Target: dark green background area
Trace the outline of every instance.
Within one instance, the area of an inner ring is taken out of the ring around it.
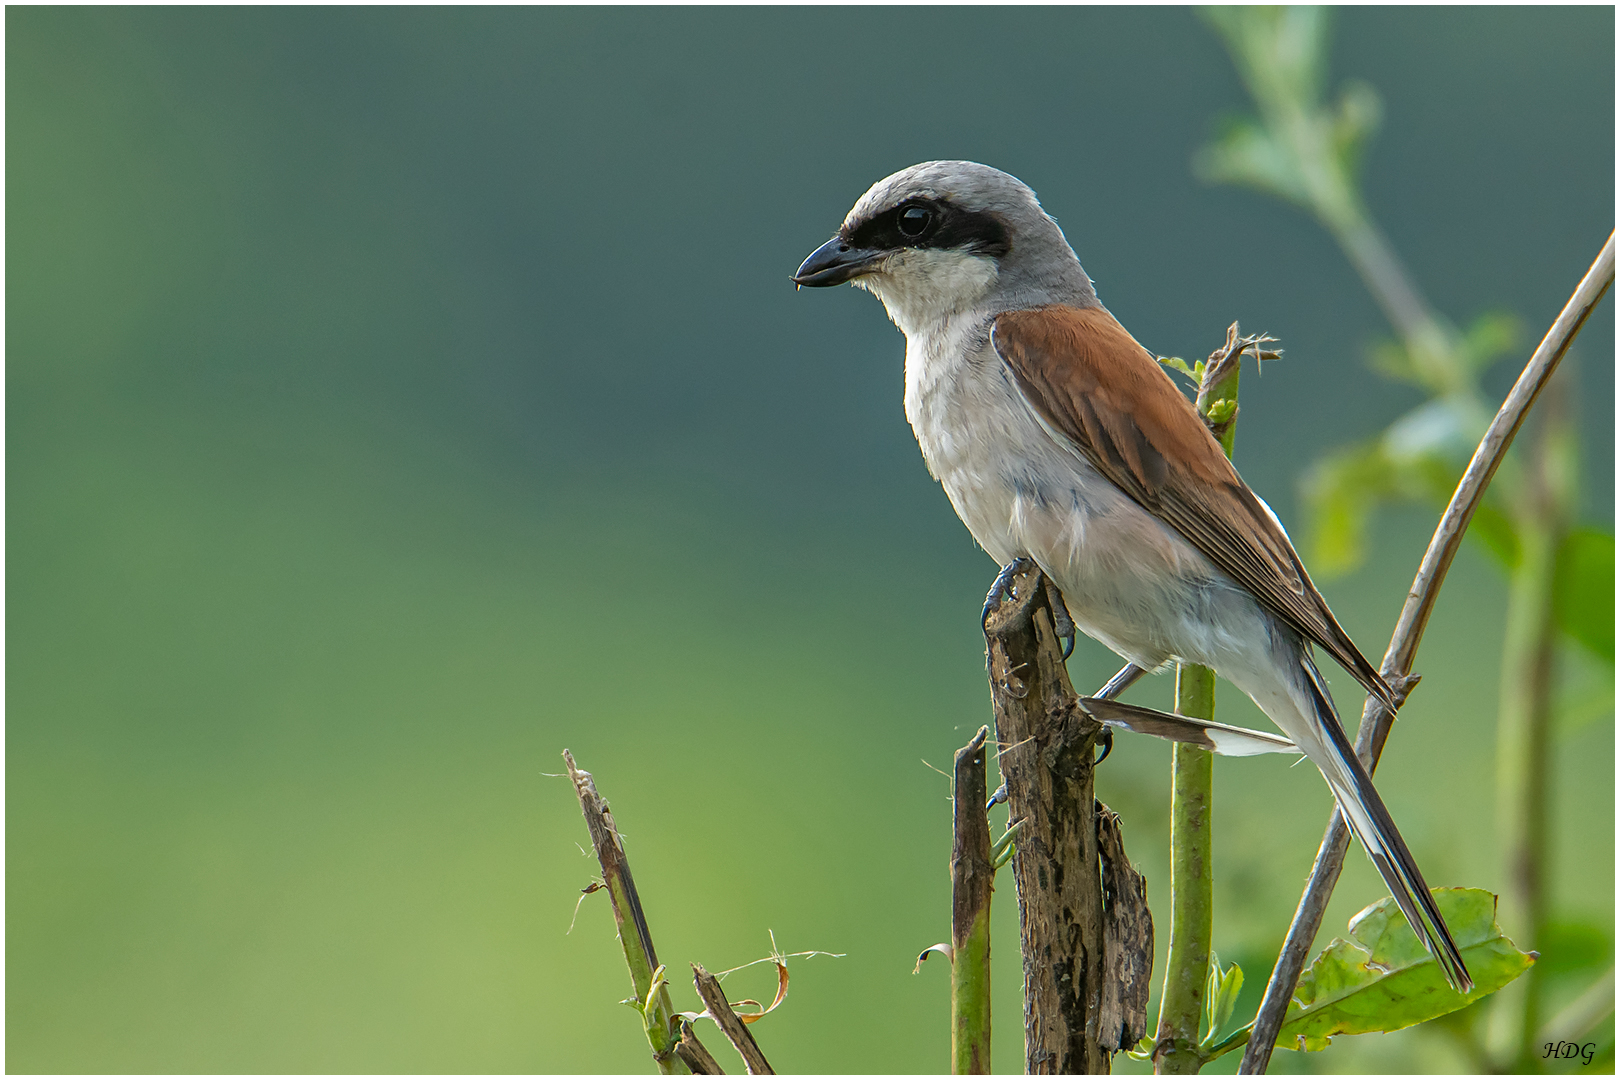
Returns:
[[[963,156],[1006,168],[1037,188],[1121,321],[1158,353],[1204,356],[1233,319],[1281,338],[1288,357],[1245,383],[1238,466],[1298,532],[1294,482],[1311,459],[1389,422],[1419,398],[1367,372],[1364,352],[1387,328],[1328,237],[1295,209],[1191,179],[1189,156],[1244,95],[1214,37],[1186,10],[14,9],[7,10],[7,1061],[9,1071],[647,1071],[605,897],[574,901],[594,870],[558,752],[569,746],[613,801],[663,961],[727,969],[780,947],[847,953],[795,963],[792,996],[756,1033],[782,1070],[939,1071],[945,1067],[946,971],[912,959],[948,932],[948,784],[934,771],[988,714],[976,613],[993,572],[924,470],[900,409],[902,341],[870,296],[794,292],[786,278],[872,181],[922,159]],[[1387,119],[1366,163],[1369,202],[1434,303],[1457,321],[1505,308],[1542,333],[1613,226],[1613,9],[1347,10],[1338,21],[1333,80],[1365,78],[1384,94]],[[1464,551],[1431,629],[1379,784],[1431,882],[1502,888],[1491,794],[1502,583],[1482,556]],[[1264,757],[1217,764],[1217,950],[1262,983],[1331,805],[1315,772]],[[1613,908],[1613,724],[1610,716],[1558,740],[1553,899],[1560,919],[1610,928]],[[1383,517],[1373,563],[1326,592],[1364,651],[1379,653],[1434,516],[1418,508]],[[1168,749],[1126,737],[1099,776],[1158,907],[1165,903]],[[1606,303],[1577,346],[1589,519],[1613,519],[1613,317]],[[1278,1068],[1454,1069],[1445,1042],[1414,1034],[1341,1040],[1324,1055],[1279,1054]],[[997,1066],[1019,1066],[1015,907],[1005,876],[996,909]],[[1355,854],[1326,921],[1331,934],[1384,889]],[[1071,666],[1077,684],[1099,683],[1113,658],[1084,642]],[[770,992],[760,967],[727,982],[733,997]],[[1227,688],[1223,718],[1265,724]],[[1165,678],[1136,696],[1163,705]]]

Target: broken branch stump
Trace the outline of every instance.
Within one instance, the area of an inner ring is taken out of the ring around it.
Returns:
[[[718,980],[700,964],[693,964],[694,984],[710,1016],[742,1057],[748,1073],[754,1075],[774,1075],[774,1071],[758,1046],[747,1026],[731,1006]]]
[[[990,911],[994,874],[987,814],[986,749],[988,729],[982,726],[970,742],[956,752],[954,763],[954,838],[951,865],[952,893],[952,959],[951,1070],[953,1074],[987,1074],[991,1071],[990,1050],[991,1022],[990,983]]]
[[[1006,588],[993,589],[985,611],[987,661],[1000,758],[1012,819],[1023,821],[1013,862],[1018,901],[1024,982],[1025,1069],[1029,1074],[1108,1073],[1111,1055],[1099,1042],[1105,973],[1104,920],[1093,780],[1093,749],[1103,728],[1081,708],[1063,663],[1042,571],[1029,559],[1019,559],[1003,574]]]

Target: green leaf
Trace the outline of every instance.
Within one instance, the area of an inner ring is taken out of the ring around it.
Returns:
[[[1368,526],[1373,506],[1392,495],[1395,469],[1376,440],[1341,450],[1315,463],[1301,479],[1302,496],[1308,513],[1308,531],[1312,573],[1323,581],[1348,572],[1360,565],[1365,557]]]
[[[1472,423],[1476,417],[1471,403],[1456,397],[1436,397],[1411,410],[1394,421],[1382,434],[1381,441],[1386,454],[1395,462],[1406,462],[1429,458],[1455,458],[1459,476],[1463,466],[1471,457],[1477,443],[1477,435]]]
[[[1554,587],[1555,614],[1560,628],[1594,654],[1613,664],[1615,657],[1615,540],[1614,535],[1588,526],[1570,531],[1557,554]]]
[[[1553,721],[1555,734],[1561,739],[1570,737],[1596,721],[1607,720],[1612,724],[1615,713],[1615,671],[1613,662],[1596,656],[1582,648],[1567,648],[1560,660],[1560,677],[1553,696]]]
[[[1467,535],[1479,542],[1494,559],[1504,567],[1510,569],[1518,564],[1520,557],[1520,546],[1516,522],[1495,499],[1491,490],[1487,489],[1486,497],[1477,508],[1473,519],[1468,528]]]
[[[1334,149],[1346,174],[1353,177],[1358,173],[1365,146],[1378,129],[1382,119],[1382,102],[1376,90],[1368,84],[1359,80],[1350,80],[1342,89],[1337,111],[1332,117],[1331,136]]]
[[[1368,364],[1377,373],[1392,380],[1422,387],[1426,385],[1410,352],[1401,341],[1391,338],[1383,338],[1368,346],[1367,355]]]
[[[1309,208],[1310,204],[1309,192],[1296,160],[1259,122],[1249,117],[1227,117],[1213,140],[1194,154],[1193,171],[1201,179],[1210,183],[1224,183],[1251,187]]]
[[[1277,1044],[1283,1049],[1323,1050],[1334,1035],[1394,1031],[1451,1013],[1506,985],[1530,967],[1537,957],[1519,950],[1495,923],[1496,895],[1481,889],[1444,888],[1432,892],[1476,983],[1474,990],[1463,996],[1452,989],[1420,940],[1414,934],[1392,898],[1387,897],[1363,910],[1349,922],[1350,940],[1334,939],[1301,977]]]
[[[1473,378],[1501,357],[1517,348],[1522,338],[1522,323],[1514,314],[1500,311],[1490,311],[1477,316],[1462,335],[1448,338],[1450,344],[1439,357],[1428,357],[1426,364],[1412,354],[1408,342],[1386,337],[1368,347],[1368,366],[1384,377],[1420,387],[1441,398],[1474,386]]]
[[[1152,1036],[1144,1036],[1134,1047],[1125,1051],[1128,1057],[1141,1061],[1151,1060],[1152,1055],[1156,1042]]]
[[[1314,109],[1320,100],[1326,74],[1327,47],[1331,10],[1317,6],[1211,6],[1201,9],[1202,17],[1223,37],[1239,71],[1254,97],[1263,107],[1294,100]]]
[[[1014,852],[1013,843],[1024,823],[1022,819],[1017,822],[1012,823],[1002,836],[997,839],[992,846],[991,855],[992,869],[998,870],[1012,859]]]
[[[1490,311],[1477,316],[1464,333],[1461,345],[1464,357],[1475,371],[1482,371],[1497,359],[1517,348],[1522,338],[1523,328],[1521,320],[1511,313],[1503,311]]]
[[[1180,357],[1161,357],[1156,358],[1159,363],[1186,376],[1196,384],[1200,381],[1202,362],[1198,365],[1200,370],[1196,370]]]
[[[1365,558],[1367,532],[1373,509],[1382,502],[1421,501],[1440,507],[1448,503],[1473,447],[1471,404],[1461,397],[1432,400],[1407,413],[1374,439],[1341,449],[1315,462],[1301,478],[1301,496],[1308,514],[1308,543],[1312,572],[1325,580],[1355,570]],[[1468,531],[1499,562],[1510,569],[1519,559],[1517,528],[1496,488],[1488,488]],[[1391,347],[1391,356],[1406,355]]]
[[[1206,987],[1205,1002],[1205,1017],[1206,1033],[1200,1042],[1205,1047],[1215,1044],[1220,1030],[1230,1019],[1243,983],[1243,974],[1240,967],[1235,963],[1223,971],[1217,955],[1211,952],[1211,965]]]

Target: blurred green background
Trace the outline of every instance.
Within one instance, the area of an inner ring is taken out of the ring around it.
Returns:
[[[1204,356],[1233,319],[1280,337],[1288,357],[1245,383],[1238,466],[1292,525],[1300,469],[1412,407],[1419,392],[1369,374],[1363,352],[1387,327],[1329,237],[1302,214],[1248,192],[1199,185],[1187,164],[1222,112],[1248,106],[1219,42],[1187,10],[9,9],[7,27],[7,1070],[13,1071],[650,1071],[604,896],[575,900],[595,869],[558,752],[569,746],[613,801],[663,961],[727,969],[780,947],[847,953],[795,963],[791,998],[756,1034],[785,1071],[939,1071],[946,1067],[947,971],[912,960],[948,932],[949,786],[935,770],[989,713],[976,613],[994,572],[925,472],[900,408],[902,340],[870,296],[794,292],[786,278],[872,181],[922,159],[963,156],[1004,167],[1037,188],[1121,321],[1158,353]],[[1613,9],[1356,9],[1338,19],[1333,78],[1364,77],[1384,95],[1387,118],[1367,163],[1368,200],[1432,300],[1456,319],[1507,308],[1540,336],[1613,226]],[[1502,578],[1471,548],[1460,557],[1417,664],[1427,676],[1393,737],[1379,784],[1431,883],[1503,887],[1491,807]],[[1266,757],[1217,763],[1217,951],[1250,972],[1250,1013],[1331,807],[1315,771]],[[1610,960],[1614,892],[1613,715],[1558,739],[1552,902],[1597,974]],[[1381,517],[1372,564],[1325,590],[1363,651],[1380,654],[1434,516],[1418,508]],[[1123,737],[1098,780],[1160,907],[1165,899],[1168,747]],[[1577,345],[1589,521],[1613,518],[1613,306],[1605,302]],[[1449,1069],[1447,1042],[1420,1032],[1341,1039],[1323,1055],[1278,1054],[1276,1069]],[[1019,1068],[1016,911],[1005,875],[997,909],[997,1067]],[[1364,857],[1351,855],[1322,939],[1384,891]],[[1116,661],[1085,642],[1070,665],[1077,684],[1099,684]],[[732,995],[766,996],[771,976],[757,967],[727,982]],[[1227,689],[1223,718],[1265,724]],[[1519,366],[1507,360],[1488,382],[1500,394]],[[1167,702],[1167,677],[1135,699]]]

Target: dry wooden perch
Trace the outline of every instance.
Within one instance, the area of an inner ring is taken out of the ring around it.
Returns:
[[[1099,1041],[1099,1012],[1105,981],[1103,911],[1092,778],[1094,748],[1104,727],[1080,708],[1056,638],[1049,594],[1040,571],[1030,560],[1019,560],[1004,575],[1006,587],[993,590],[985,615],[987,657],[1000,758],[1012,818],[1024,822],[1015,843],[1014,874],[1017,887],[1024,982],[1025,1070],[1032,1074],[1099,1073],[1109,1070],[1109,1054]]]
[[[713,1064],[713,1060],[674,1011],[622,843],[606,800],[598,793],[591,774],[579,769],[570,751],[563,750],[569,776],[574,785],[612,903],[615,921],[634,987],[636,1008],[641,1012],[654,1059],[661,1073],[674,1074],[703,1071],[692,1062]]]
[[[694,984],[710,1016],[742,1057],[748,1073],[756,1075],[774,1075],[774,1071],[758,1046],[747,1026],[731,1006],[718,980],[699,964],[693,964]]]

